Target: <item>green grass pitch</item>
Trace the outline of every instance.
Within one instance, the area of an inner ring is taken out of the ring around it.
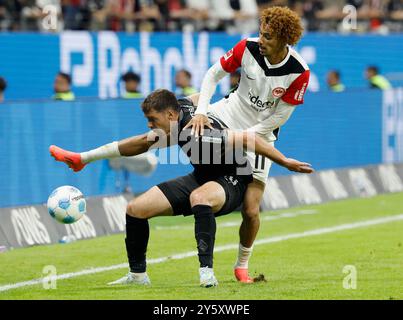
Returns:
[[[265,299],[403,299],[403,219],[363,226],[354,223],[386,218],[403,214],[403,192],[366,199],[356,199],[270,212],[261,214],[262,223],[250,263],[250,271],[253,275],[264,274],[267,281],[250,284],[237,283],[233,277],[232,268],[237,254],[238,228],[241,218],[238,212],[218,219],[216,247],[221,249],[214,255],[215,271],[220,286],[214,288],[199,288],[198,283],[198,263],[197,256],[182,257],[149,263],[148,270],[152,283],[150,287],[126,286],[110,287],[105,284],[124,275],[127,271],[126,267],[101,272],[76,275],[70,278],[57,280],[55,289],[45,289],[42,284],[28,285],[8,290],[4,289],[6,285],[38,279],[44,276],[43,268],[48,265],[55,266],[58,276],[69,273],[74,273],[93,268],[118,265],[126,262],[123,234],[79,241],[72,243],[18,249],[0,254],[0,299],[146,299],[150,300],[169,299],[235,299],[256,300]],[[154,259],[194,251],[193,217],[162,217],[151,220],[151,233],[147,259]],[[356,288],[351,288],[352,282],[347,279],[354,274],[342,272],[347,265],[356,269]],[[331,229],[337,226],[352,226],[339,229]],[[302,234],[314,230],[317,234]]]

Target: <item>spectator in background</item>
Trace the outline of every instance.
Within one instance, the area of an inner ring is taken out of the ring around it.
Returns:
[[[340,72],[336,70],[332,70],[328,72],[327,77],[327,83],[330,90],[334,92],[342,92],[346,89],[345,88],[344,84],[341,83],[340,78]]]
[[[311,31],[315,31],[319,30],[320,26],[319,14],[324,8],[324,4],[322,0],[316,0],[300,1],[290,1],[292,4],[292,9],[296,11],[302,18],[306,30]]]
[[[215,13],[213,5],[218,1],[200,0],[185,0],[186,6],[191,12],[191,16],[192,26],[188,24],[185,26],[187,30],[192,31],[198,31],[203,30],[207,28],[210,29],[210,25],[211,20],[209,20]],[[219,1],[222,6],[224,1]],[[223,7],[221,11],[225,10]],[[212,23],[215,24],[215,22]]]
[[[131,71],[129,71],[122,75],[121,79],[125,82],[125,93],[123,96],[124,99],[129,99],[142,98],[143,96],[138,88],[141,81],[141,79],[139,75]]]
[[[27,0],[0,0],[0,29],[13,31],[17,31],[21,29],[20,21],[21,19],[21,12]]]
[[[236,33],[236,30],[231,30],[231,28],[234,28],[235,10],[232,8],[234,4],[231,5],[230,0],[225,0],[221,1],[211,1],[210,13],[209,28],[216,31],[225,31],[229,33]]]
[[[190,72],[184,69],[177,71],[175,78],[176,86],[182,90],[179,94],[183,96],[187,96],[198,92],[196,88],[194,88],[191,84],[191,80],[192,76]]]
[[[6,4],[6,0],[0,0],[0,31],[8,29],[7,28],[7,21],[8,13]]]
[[[81,6],[84,1],[82,0],[62,0],[62,10],[64,22],[65,26],[63,27],[67,30],[79,30],[81,25],[82,15],[81,10]]]
[[[71,77],[68,73],[59,72],[56,77],[54,83],[54,90],[55,94],[52,99],[66,101],[71,101],[75,100],[75,96],[70,87],[71,85]]]
[[[258,20],[259,22],[258,15],[258,8],[256,0],[230,0],[231,7],[234,11],[234,20],[236,31],[239,33],[252,33],[257,31],[259,27]]]
[[[403,20],[403,1],[401,0],[393,0],[389,1],[387,8],[389,18],[395,20]]]
[[[0,103],[4,101],[4,93],[7,87],[7,84],[4,78],[0,77]]]
[[[83,17],[83,27],[88,29],[97,31],[105,28],[106,22],[106,15],[103,9],[105,5],[105,0],[87,0],[86,6],[85,4],[82,9]]]
[[[169,13],[169,0],[148,0],[147,2],[142,4],[139,8],[138,16],[141,18],[146,16],[146,20],[136,28],[140,31],[147,30],[147,26],[151,31],[165,31],[168,29]]]
[[[92,17],[94,21],[93,26],[96,30],[104,30],[121,31],[124,27],[124,21],[121,21],[125,14],[131,14],[134,10],[134,0],[104,0],[102,1],[90,1],[93,3],[91,5]]]
[[[231,92],[235,91],[238,87],[241,76],[241,74],[239,70],[236,71],[230,74],[230,92]]]
[[[22,0],[24,3],[21,13],[21,29],[31,31],[35,31],[39,30],[39,25],[38,20],[41,18],[42,14],[41,10],[37,5],[37,4],[36,0]]]
[[[403,0],[390,0],[388,4],[387,10],[387,14],[388,18],[392,21],[389,22],[393,23],[393,28],[397,30],[398,31],[403,31],[403,22],[402,24],[403,18]]]
[[[366,29],[368,29],[371,31],[381,31],[383,26],[383,19],[385,16],[387,8],[387,1],[375,0],[346,0],[347,4],[353,5],[357,10],[357,18],[360,19],[365,20],[368,25]]]
[[[161,13],[164,16],[167,23],[167,30],[173,31],[174,30],[182,30],[188,28],[194,29],[191,20],[193,19],[193,15],[194,11],[192,9],[188,8],[187,4],[185,0],[158,0],[157,3],[159,4]],[[163,2],[164,2],[166,7],[162,8]]]
[[[126,17],[134,12],[135,0],[107,0],[104,8],[105,12],[105,17],[108,21],[108,25],[107,29],[114,31],[120,31],[125,30],[125,17]]]
[[[371,88],[384,90],[389,89],[392,87],[389,81],[383,76],[379,74],[379,70],[377,66],[370,66],[366,68],[365,76],[368,81],[369,81],[370,87]]]
[[[95,10],[93,10],[94,23],[93,24],[97,30],[102,30],[107,29],[107,30],[132,32],[136,30],[141,31],[153,31],[159,28],[159,25],[164,23],[159,7],[154,0],[104,0],[104,5],[100,7],[98,3]]]
[[[269,7],[276,6],[288,6],[289,4],[287,0],[256,0],[257,6],[258,4],[259,11],[261,11]]]
[[[132,11],[128,10],[120,17],[125,20],[125,29],[128,33],[136,30],[149,32],[154,31],[159,31],[164,30],[165,24],[165,20],[160,11],[164,5],[163,3],[159,4],[156,0],[133,0]],[[129,1],[127,0],[118,0],[121,1]]]

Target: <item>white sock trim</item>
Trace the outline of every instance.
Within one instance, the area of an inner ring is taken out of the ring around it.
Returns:
[[[80,153],[81,157],[83,163],[87,163],[92,162],[97,160],[114,158],[122,156],[121,155],[119,151],[118,142],[119,141],[114,141],[114,142],[107,144],[95,149],[86,152]]]
[[[239,250],[245,251],[248,252],[252,252],[253,250],[253,246],[248,248],[249,247],[244,247],[240,242],[239,245]]]

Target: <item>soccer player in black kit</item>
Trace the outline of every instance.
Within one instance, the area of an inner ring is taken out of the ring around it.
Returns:
[[[215,118],[210,119],[213,130],[207,130],[203,137],[194,137],[189,129],[183,129],[193,116],[195,108],[191,99],[177,99],[173,93],[163,88],[151,93],[142,103],[142,109],[147,120],[150,132],[122,140],[113,142],[90,151],[79,153],[64,150],[56,146],[50,146],[50,153],[58,161],[64,162],[74,171],[81,171],[87,163],[98,160],[124,156],[134,156],[147,151],[151,148],[158,148],[178,144],[187,155],[194,168],[193,173],[156,185],[128,203],[126,217],[126,247],[130,270],[129,274],[109,284],[139,284],[146,285],[151,283],[146,271],[146,253],[149,236],[149,228],[148,219],[156,216],[189,215],[193,214],[195,219],[195,234],[200,265],[199,274],[201,287],[210,287],[218,284],[213,271],[213,253],[216,228],[215,217],[230,213],[241,205],[248,183],[252,181],[251,168],[243,154],[243,149],[251,150],[268,158],[292,171],[307,173],[313,172],[310,164],[287,158],[279,151],[252,132],[236,132],[228,130]]]

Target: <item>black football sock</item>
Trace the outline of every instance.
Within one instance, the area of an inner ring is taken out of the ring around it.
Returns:
[[[192,208],[192,213],[194,214],[195,222],[195,238],[196,238],[200,267],[206,267],[213,268],[213,254],[215,238],[216,230],[216,221],[211,206],[203,205],[197,205]]]
[[[146,253],[149,237],[149,226],[148,219],[142,219],[136,218],[126,214],[126,238],[125,240],[128,259],[131,272],[137,273],[141,273],[146,271]]]

